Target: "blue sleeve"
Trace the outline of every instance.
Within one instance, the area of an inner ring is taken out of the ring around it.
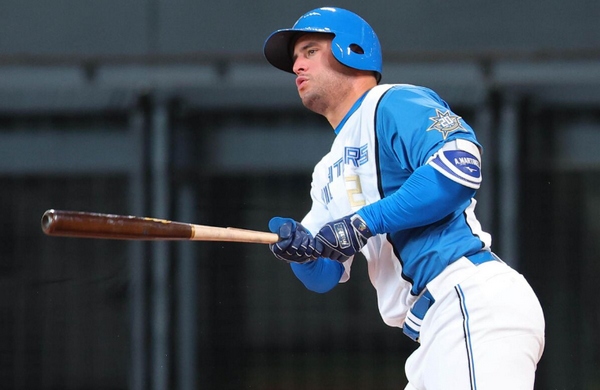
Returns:
[[[447,103],[437,94],[428,88],[403,85],[399,85],[391,88],[382,98],[378,106],[376,116],[376,131],[382,160],[382,164],[388,161],[399,164],[402,169],[413,172],[419,167],[426,164],[430,157],[445,143],[457,138],[465,139],[478,145],[473,129],[459,116],[452,112]]]
[[[339,282],[344,271],[344,266],[339,262],[324,258],[319,258],[317,260],[305,263],[291,263],[291,268],[296,276],[305,286],[309,290],[319,293],[324,293],[329,291],[335,287]]]
[[[364,220],[374,234],[389,233],[430,224],[443,218],[459,208],[473,197],[476,191],[453,181],[447,178],[429,165],[423,165],[415,170],[402,186],[393,194],[376,202],[362,208],[357,212]]]

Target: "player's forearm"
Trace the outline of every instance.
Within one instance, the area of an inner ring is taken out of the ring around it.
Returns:
[[[291,268],[296,276],[305,286],[309,290],[320,293],[324,293],[334,288],[339,282],[344,271],[344,266],[339,262],[324,258],[319,258],[317,260],[302,264],[295,263],[291,263]]]
[[[379,201],[364,207],[357,212],[363,218],[370,229],[375,234],[388,233],[426,225],[430,224],[439,220],[450,214],[474,196],[475,190],[457,183],[445,177],[429,165],[425,165],[416,170],[397,192]]]

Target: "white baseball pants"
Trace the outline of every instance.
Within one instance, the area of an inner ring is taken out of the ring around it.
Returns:
[[[404,390],[532,390],[534,385],[536,367],[542,355],[545,341],[544,330],[545,324],[542,309],[535,294],[523,276],[501,261],[489,261],[477,266],[464,257],[450,266],[427,286],[435,301],[424,317],[420,331],[420,345],[407,360],[405,368],[409,383]]]

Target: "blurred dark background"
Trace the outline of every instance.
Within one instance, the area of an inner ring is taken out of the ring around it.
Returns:
[[[484,185],[478,196],[478,216],[494,237],[494,250],[527,277],[541,300],[547,320],[547,349],[538,369],[536,389],[600,389],[600,311],[597,286],[600,271],[600,2],[587,0],[559,1],[347,1],[286,3],[272,0],[223,2],[147,0],[3,0],[0,4],[0,203],[3,207],[0,240],[0,389],[403,389],[405,384],[404,360],[417,345],[381,321],[362,257],[355,261],[352,280],[321,296],[304,289],[285,264],[274,259],[265,245],[229,243],[152,243],[46,237],[40,229],[40,217],[50,208],[149,216],[212,225],[267,230],[268,219],[276,215],[301,218],[310,206],[309,191],[312,167],[328,149],[334,135],[325,120],[303,108],[296,94],[293,77],[268,66],[261,53],[263,40],[277,28],[290,27],[301,14],[320,5],[338,5],[360,13],[378,31],[384,50],[384,83],[410,83],[432,87],[475,128],[484,147]]]

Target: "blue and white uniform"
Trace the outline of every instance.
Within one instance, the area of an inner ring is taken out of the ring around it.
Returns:
[[[369,275],[377,291],[380,311],[384,321],[390,326],[402,326],[407,310],[428,283],[451,263],[464,255],[472,255],[491,246],[490,235],[482,231],[474,215],[475,200],[468,196],[457,208],[447,211],[430,210],[407,221],[405,215],[399,215],[400,229],[389,230],[395,221],[386,221],[397,214],[393,200],[386,205],[376,205],[384,210],[368,210],[369,205],[394,195],[418,168],[429,169],[428,175],[435,179],[436,172],[441,172],[440,178],[464,184],[467,191],[474,193],[481,181],[479,145],[471,128],[459,117],[451,112],[446,103],[430,89],[408,85],[381,85],[374,88],[357,101],[336,130],[337,135],[329,152],[316,166],[313,174],[311,195],[314,205],[301,223],[314,234],[327,222],[358,211],[373,231],[382,233],[370,239],[362,252],[369,262]],[[344,262],[343,283],[349,279],[352,261]],[[429,191],[442,191],[444,186],[432,185]],[[383,215],[383,219],[372,216]],[[451,154],[458,154],[454,160]]]
[[[369,277],[377,292],[378,306],[383,320],[388,326],[402,327],[407,335],[420,342],[421,346],[407,361],[408,389],[426,388],[433,379],[423,373],[437,370],[441,388],[444,380],[472,380],[477,368],[494,367],[515,355],[523,369],[518,370],[524,377],[506,375],[519,383],[533,383],[535,367],[542,353],[544,341],[544,319],[537,298],[525,280],[490,251],[491,236],[483,231],[475,216],[475,193],[481,182],[481,148],[471,127],[434,92],[426,88],[403,84],[376,86],[357,101],[336,129],[336,137],[328,154],[314,168],[311,191],[312,208],[300,223],[314,235],[327,222],[355,213],[361,216],[374,234],[361,251],[367,260]],[[353,257],[343,263],[322,258],[305,264],[291,263],[294,274],[311,290],[324,292],[349,279]],[[490,307],[490,297],[485,290],[486,285],[510,288],[502,297],[510,302],[497,301],[499,308]],[[498,375],[485,376],[480,374],[479,383],[499,386],[509,382],[498,381]],[[511,353],[483,354],[483,344],[495,348],[513,347]],[[504,316],[503,306],[516,312],[501,321],[487,313],[488,308]],[[444,369],[439,366],[453,360],[470,363]],[[486,338],[480,330],[494,330],[492,342]],[[495,346],[494,340],[506,338],[516,341]],[[455,348],[459,340],[468,340],[467,348]],[[433,337],[432,333],[452,332],[442,339]],[[473,310],[469,324],[467,303]],[[527,341],[514,335],[527,334]],[[527,348],[521,355],[514,348]],[[475,358],[481,355],[478,367]],[[461,369],[465,375],[456,375]]]
[[[349,280],[354,256],[360,250],[367,260],[369,277],[376,290],[380,314],[386,324],[402,328],[405,334],[420,344],[407,360],[405,368],[408,383],[405,390],[446,390],[450,389],[533,390],[536,368],[544,348],[544,317],[539,301],[525,278],[491,252],[491,236],[483,231],[475,215],[475,195],[481,183],[481,148],[472,129],[432,90],[411,85],[375,85],[357,100],[335,129],[336,137],[328,154],[315,166],[311,188],[312,207],[300,224],[289,218],[275,217],[269,223],[269,228],[279,234],[280,240],[269,247],[276,258],[290,262],[293,271],[309,290],[325,292]],[[356,13],[337,7],[321,7],[305,13],[289,28],[277,30],[268,37],[263,48],[266,59],[276,68],[296,75],[300,96],[305,95],[302,85],[307,80],[309,89],[322,97],[328,111],[305,100],[305,106],[324,115],[332,123],[336,123],[342,106],[326,104],[335,96],[332,83],[320,83],[333,60],[366,76],[372,73],[377,84],[381,79],[383,66],[381,45],[373,28]],[[352,88],[365,88],[367,78],[355,79],[347,75]],[[308,46],[303,34],[323,34]],[[349,103],[347,95],[340,103]]]

